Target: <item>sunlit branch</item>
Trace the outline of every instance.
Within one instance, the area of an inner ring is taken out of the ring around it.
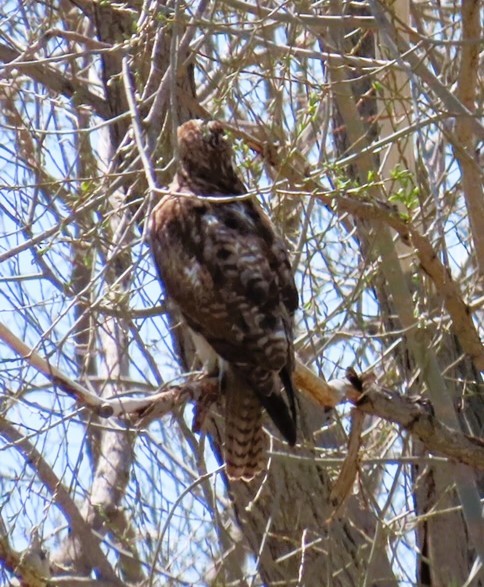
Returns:
[[[334,407],[347,399],[365,413],[377,416],[400,425],[423,442],[429,451],[443,454],[467,465],[484,470],[484,440],[464,434],[448,427],[437,419],[429,402],[407,397],[391,391],[370,386],[362,392],[358,378],[351,377],[347,380],[338,379],[326,382],[315,375],[298,360],[295,372],[295,383],[301,393],[320,407]],[[68,378],[57,369],[51,366],[35,352],[31,350],[4,326],[0,323],[0,338],[28,362],[81,404],[103,417],[115,416],[124,418],[133,424],[143,427],[191,401],[196,401],[207,395],[216,396],[218,388],[218,379],[213,377],[198,377],[180,385],[169,386],[156,394],[139,398],[127,397],[99,398],[77,383]]]

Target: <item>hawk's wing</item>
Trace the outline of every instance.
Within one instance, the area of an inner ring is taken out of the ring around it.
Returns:
[[[174,299],[191,328],[202,335],[221,357],[232,363],[278,371],[292,361],[292,328],[291,317],[297,306],[297,293],[284,245],[274,233],[269,223],[250,201],[245,201],[220,204],[191,197],[171,196],[162,200],[152,214],[151,239],[155,260],[169,295]]]
[[[161,201],[152,213],[151,242],[155,261],[167,292],[177,305],[191,329],[200,335],[231,368],[227,373],[226,426],[225,449],[228,475],[237,478],[251,478],[260,469],[265,453],[265,441],[261,425],[261,403],[288,442],[294,445],[296,437],[294,398],[291,381],[293,365],[292,330],[292,316],[297,306],[298,297],[284,243],[274,234],[270,221],[249,200],[227,203],[215,203],[201,198],[170,195]],[[288,393],[292,416],[280,393],[281,379]]]

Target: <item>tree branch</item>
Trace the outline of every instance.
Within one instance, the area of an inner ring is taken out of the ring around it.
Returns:
[[[333,407],[347,399],[362,411],[398,424],[421,440],[430,452],[437,452],[475,468],[484,470],[484,440],[464,434],[443,424],[435,415],[430,402],[419,401],[385,389],[371,388],[362,392],[359,379],[325,381],[315,375],[298,360],[294,379],[299,391],[319,406]],[[144,398],[118,397],[100,399],[50,365],[36,353],[31,350],[8,330],[4,325],[0,324],[0,339],[4,341],[53,382],[82,405],[95,411],[102,417],[113,416],[121,417],[138,427],[147,425],[154,420],[160,418],[189,401],[195,401],[210,394],[216,394],[218,389],[218,379],[211,377],[200,377],[188,381],[184,385],[171,386],[156,394]]]
[[[79,510],[60,480],[55,474],[49,465],[33,445],[11,424],[5,418],[0,418],[0,434],[12,444],[25,458],[27,463],[31,466],[42,482],[50,492],[55,502],[65,517],[73,534],[78,537],[83,549],[84,554],[94,569],[98,570],[99,578],[110,582],[114,585],[122,585],[101,549],[98,537],[92,533],[90,528],[83,518]]]
[[[0,560],[8,571],[21,579],[21,583],[22,587],[45,587],[50,576],[48,560],[42,549],[38,535],[34,534],[29,548],[22,552],[15,551],[11,546],[9,540],[9,535],[1,517],[0,520]]]
[[[410,434],[418,437],[430,452],[439,453],[457,461],[468,465],[474,468],[484,470],[484,439],[464,434],[443,424],[435,415],[432,405],[429,401],[413,398],[385,389],[369,388],[362,392],[351,385],[347,391],[347,397],[359,410],[395,423],[407,430]]]
[[[449,271],[441,261],[431,242],[408,222],[399,217],[392,208],[379,202],[352,197],[338,193],[337,197],[325,191],[318,181],[307,177],[309,166],[301,154],[297,165],[280,163],[289,159],[277,157],[275,150],[256,138],[243,133],[243,137],[251,148],[266,159],[270,165],[277,167],[279,174],[285,177],[293,186],[302,185],[304,190],[315,195],[319,200],[332,209],[336,206],[340,212],[346,212],[362,220],[383,222],[399,234],[404,244],[413,247],[423,269],[432,280],[437,292],[441,295],[452,324],[454,332],[458,338],[463,350],[473,361],[478,370],[484,370],[484,348],[472,318],[470,308],[464,301],[459,287],[452,277]]]
[[[41,84],[52,91],[68,98],[75,97],[78,102],[83,103],[93,108],[97,115],[106,120],[110,118],[110,114],[104,100],[88,90],[84,81],[72,79],[45,64],[38,63],[38,60],[23,59],[22,54],[9,47],[0,44],[0,60],[6,64],[3,75],[5,77],[9,76],[12,70],[17,70]]]

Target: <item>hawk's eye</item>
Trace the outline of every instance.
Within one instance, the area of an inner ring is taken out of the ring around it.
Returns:
[[[219,148],[225,146],[227,138],[223,126],[217,121],[211,121],[206,124],[205,128],[204,137],[207,142],[214,148]]]

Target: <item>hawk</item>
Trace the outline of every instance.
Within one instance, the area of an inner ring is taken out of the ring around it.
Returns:
[[[233,165],[232,148],[225,135],[223,125],[217,121],[190,120],[178,128],[179,163],[177,173],[169,188],[169,194],[161,199],[152,212],[150,224],[150,241],[154,259],[166,293],[177,306],[191,332],[199,358],[208,372],[218,374],[224,402],[224,457],[228,478],[250,480],[264,467],[266,438],[262,428],[264,408],[290,446],[296,443],[296,412],[292,374],[294,366],[293,339],[293,317],[298,305],[298,295],[285,245],[255,201],[244,196],[247,192]],[[287,395],[287,403],[280,392],[283,385]]]

